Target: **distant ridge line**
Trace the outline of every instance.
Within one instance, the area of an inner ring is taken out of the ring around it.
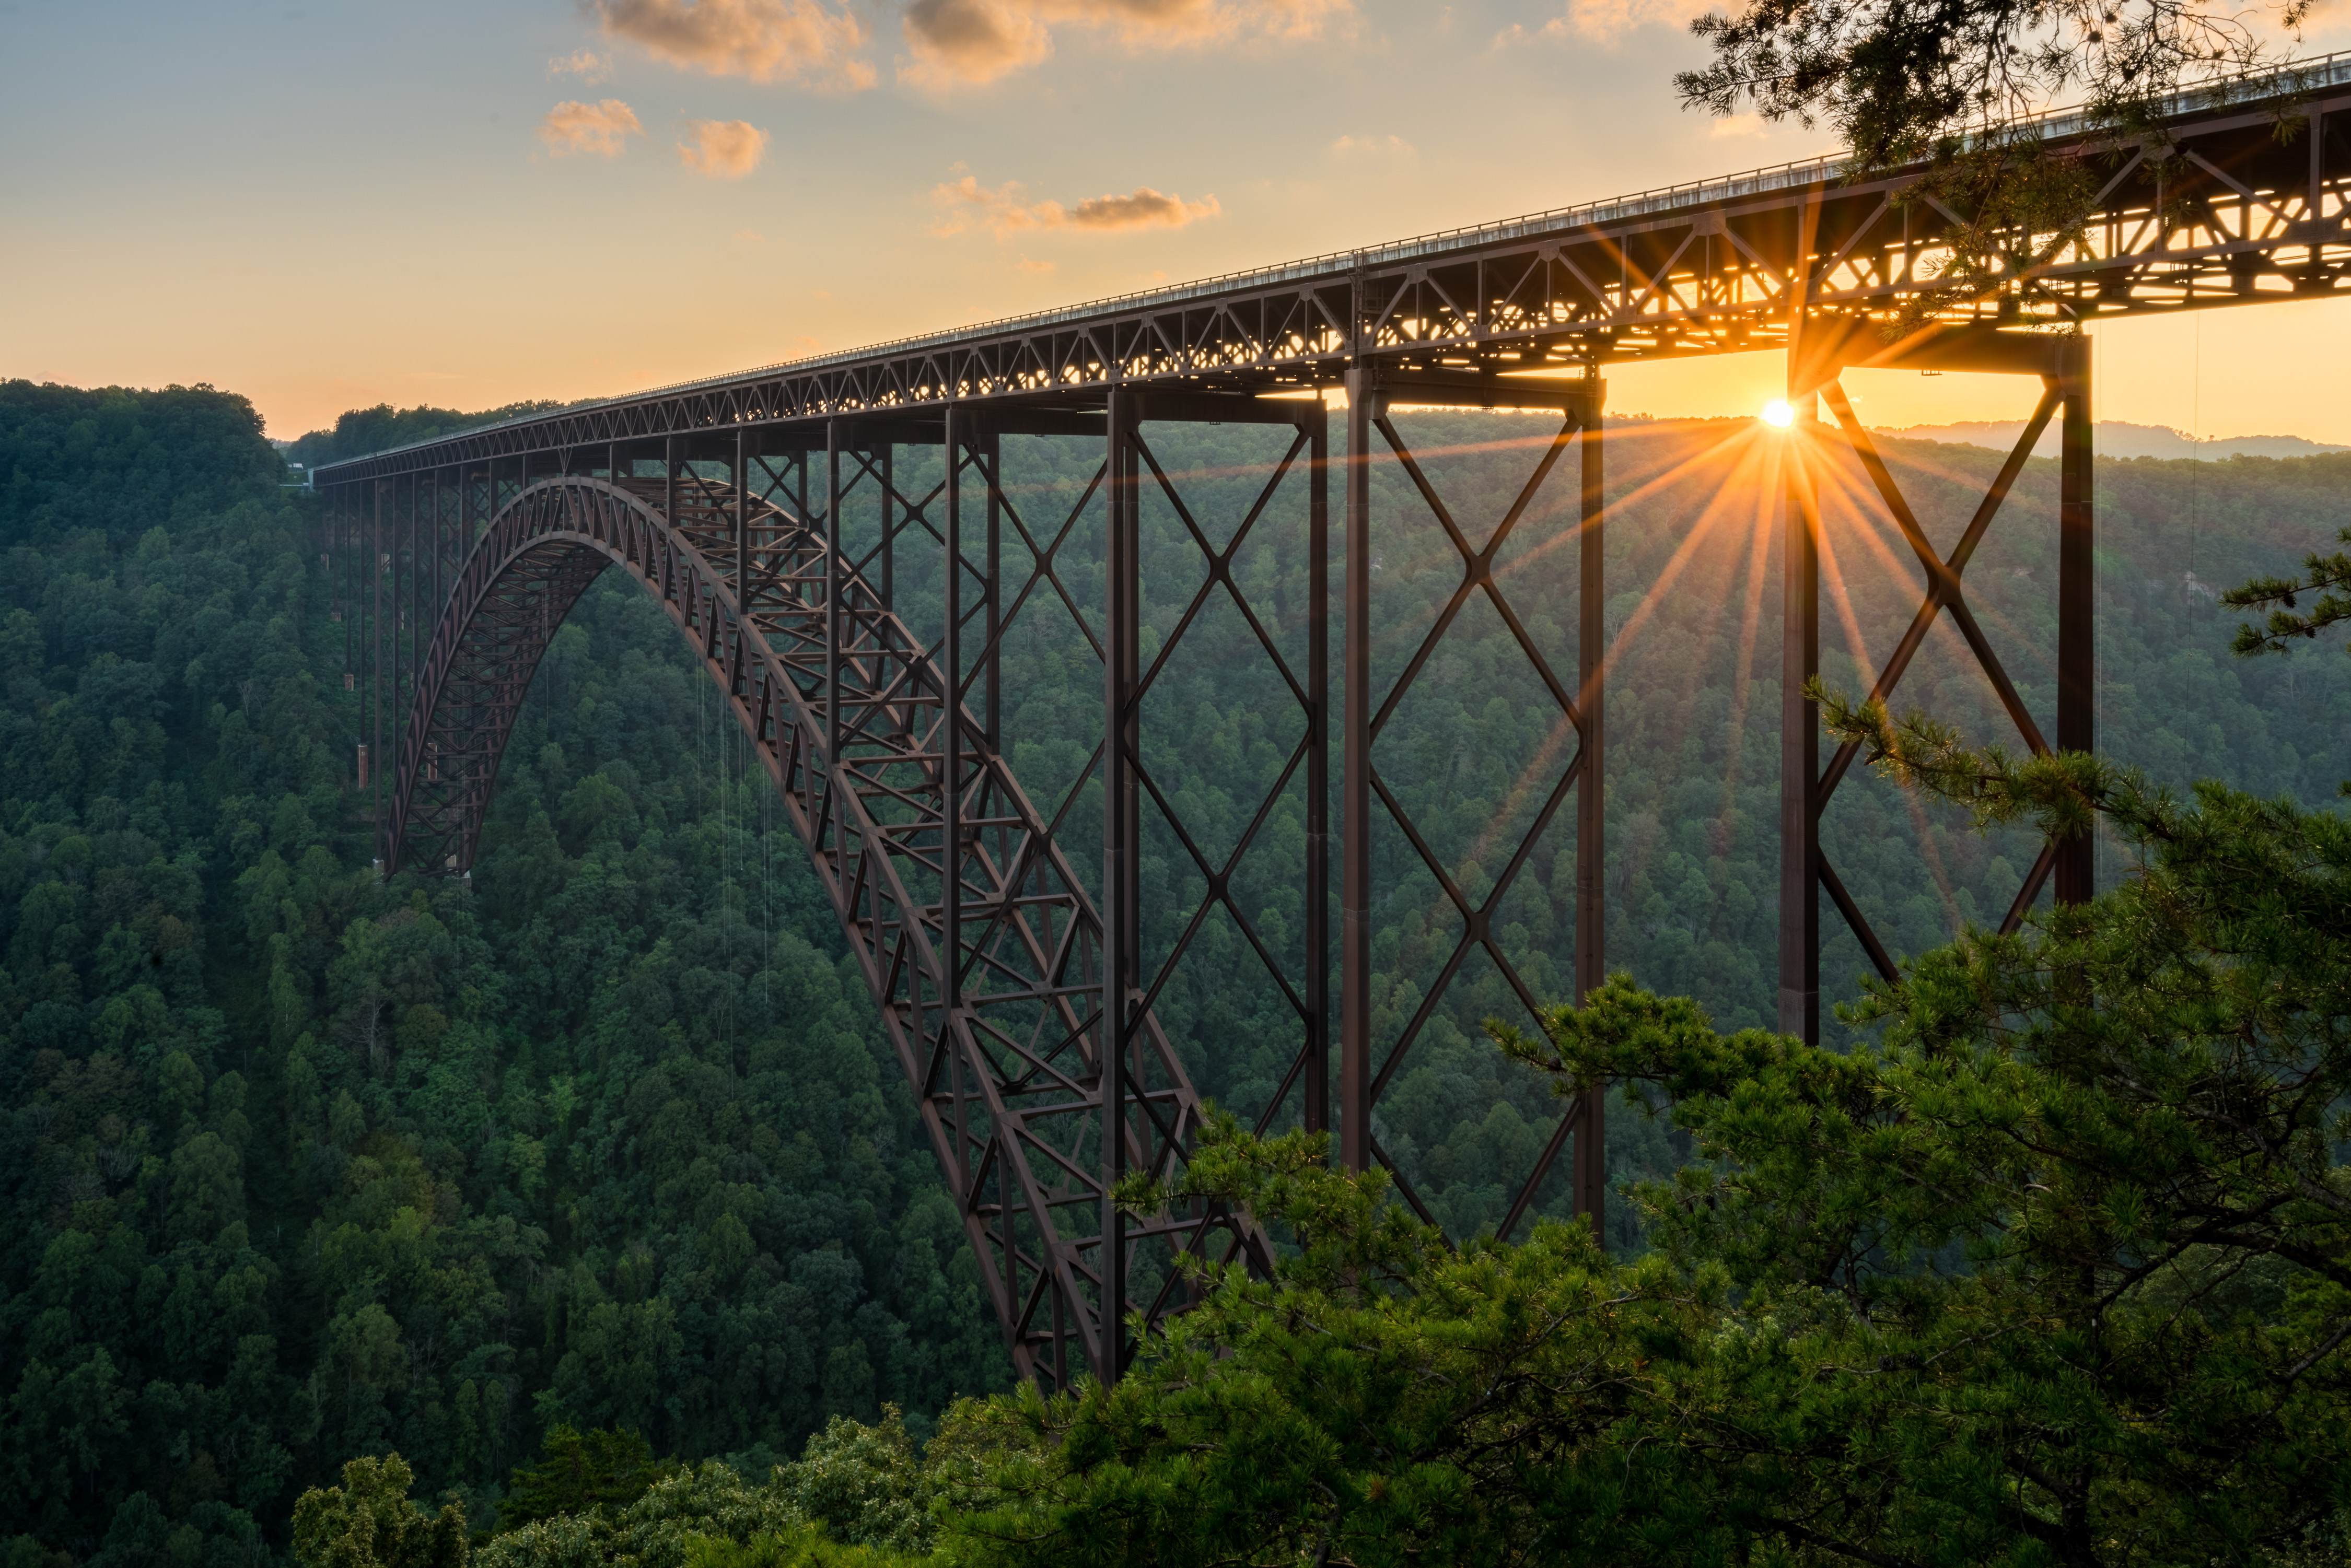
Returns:
[[[2126,458],[2144,457],[2215,461],[2239,455],[2280,458],[2351,452],[2351,445],[2320,443],[2301,436],[2261,434],[2199,438],[2172,427],[2101,420],[2095,424],[2095,451],[2100,457]],[[1888,437],[1981,446],[2006,451],[2023,434],[2022,421],[1974,421],[1900,427],[1874,427],[1875,434]],[[2059,438],[2053,426],[2035,447],[2035,455],[2056,456]]]

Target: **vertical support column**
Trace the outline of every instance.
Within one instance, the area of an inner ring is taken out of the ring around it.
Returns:
[[[970,416],[951,401],[945,411],[944,572],[944,624],[941,649],[940,779],[942,796],[940,954],[943,966],[941,1005],[951,1012],[959,1005],[962,970],[960,863],[963,842],[962,625],[964,570],[961,550],[960,512],[963,447],[969,438]]]
[[[843,442],[848,433],[842,419],[829,418],[826,424],[826,503],[822,535],[827,546],[825,574],[825,618],[827,643],[825,654],[823,699],[826,716],[826,762],[837,766],[840,760],[842,731],[841,709],[842,643],[849,629],[842,607],[844,541],[841,522],[841,464]]]
[[[1575,989],[1578,1006],[1605,979],[1605,626],[1604,417],[1605,383],[1596,373],[1588,375],[1580,409],[1579,453],[1581,472],[1579,555],[1578,708],[1583,722],[1581,774],[1577,784]],[[1606,1088],[1596,1086],[1579,1099],[1572,1194],[1576,1213],[1590,1215],[1595,1234],[1604,1239]]]
[[[394,735],[395,766],[400,739],[405,729],[405,720],[419,681],[423,601],[427,584],[424,552],[429,526],[426,494],[427,474],[420,473],[411,476],[408,522],[409,534],[405,653],[407,664],[407,678],[403,698],[397,710]]]
[[[1796,351],[1791,349],[1788,394],[1797,415],[1782,455],[1782,635],[1778,1030],[1814,1043],[1819,1037],[1819,904],[1818,714],[1804,689],[1819,670],[1818,481],[1812,458],[1816,420],[1815,393],[1810,385],[1800,388]]]
[[[748,525],[749,455],[747,430],[737,428],[734,461],[735,506],[732,529],[736,573],[735,584],[738,605],[747,605],[749,590]]]
[[[2091,402],[2091,345],[2086,336],[2068,340],[2062,353],[2061,497],[2059,556],[2056,747],[2062,751],[2092,752],[2096,747],[2094,444]],[[2086,833],[2058,845],[2054,868],[2054,895],[2059,904],[2085,904],[2095,894],[2095,839]]]
[[[1001,434],[990,428],[981,439],[987,492],[985,605],[986,653],[984,676],[986,686],[984,727],[986,749],[992,755],[1001,753],[1000,651],[1001,623],[1000,577],[1001,478]]]
[[[1108,534],[1106,549],[1103,941],[1103,1018],[1100,1072],[1102,1200],[1099,1350],[1094,1376],[1107,1385],[1124,1370],[1125,1217],[1111,1196],[1126,1169],[1127,1051],[1133,1033],[1140,975],[1137,948],[1140,930],[1138,793],[1134,767],[1139,748],[1137,687],[1139,680],[1139,541],[1134,427],[1139,422],[1138,394],[1115,387],[1108,399]]]
[[[377,766],[362,768],[371,780],[371,810],[378,855],[382,853],[382,823],[381,778],[383,682],[382,661],[383,642],[381,622],[384,580],[388,558],[384,548],[384,486],[389,482],[379,480],[374,483],[374,515],[369,571],[373,580],[373,601],[371,623],[371,742],[367,755]]]
[[[894,552],[899,522],[894,510],[894,444],[885,438],[878,453],[882,490],[881,601],[883,612],[894,612]]]
[[[1327,406],[1318,396],[1304,416],[1309,442],[1307,689],[1309,724],[1306,790],[1305,996],[1307,1012],[1301,1096],[1302,1124],[1308,1133],[1327,1133],[1331,1127],[1330,1075],[1332,950],[1330,926],[1330,729],[1328,500],[1329,455]]]
[[[340,560],[339,596],[345,642],[343,669],[346,686],[355,686],[354,643],[357,617],[355,560],[356,553],[357,511],[350,486],[337,486],[333,500],[337,531],[337,547]]]
[[[450,553],[449,543],[452,529],[442,494],[441,470],[436,469],[434,521],[432,626],[426,630],[425,652],[428,660],[432,652],[432,632],[436,629],[446,597]],[[462,472],[460,468],[459,475],[462,486]]]
[[[1370,626],[1369,465],[1375,393],[1370,371],[1359,364],[1344,375],[1348,403],[1345,488],[1343,661],[1343,759],[1341,820],[1340,1152],[1343,1167],[1360,1172],[1370,1165],[1370,948],[1371,945]]]
[[[677,505],[677,486],[679,461],[677,437],[664,437],[664,522],[674,528]]]
[[[423,475],[412,473],[407,481],[406,535],[400,581],[402,598],[398,625],[401,681],[396,683],[393,733],[396,748],[414,685],[419,591],[420,539]]]

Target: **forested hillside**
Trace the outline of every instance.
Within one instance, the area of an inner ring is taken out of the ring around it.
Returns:
[[[11,551],[1,630],[9,687],[0,741],[0,942],[7,971],[0,1160],[11,1221],[0,1244],[0,1486],[23,1551],[225,1562],[282,1540],[294,1496],[354,1455],[398,1448],[425,1488],[486,1502],[553,1421],[640,1428],[664,1452],[786,1457],[834,1411],[872,1416],[890,1399],[925,1421],[952,1396],[1001,1386],[1008,1366],[911,1107],[789,835],[761,837],[763,800],[656,610],[617,582],[592,591],[549,658],[541,702],[509,754],[492,842],[472,883],[375,880],[364,807],[350,791],[355,712],[339,677],[343,644],[307,538],[310,498],[277,487],[281,467],[243,401],[207,391],[85,392],[9,382],[0,397],[0,525]]]
[[[484,1525],[506,1476],[554,1422],[640,1429],[657,1451],[765,1469],[834,1415],[901,1404],[919,1434],[953,1396],[1002,1387],[1009,1370],[907,1095],[820,894],[740,737],[642,591],[608,578],[558,635],[512,746],[471,881],[373,877],[366,805],[350,788],[362,694],[341,690],[345,640],[307,529],[315,517],[241,400],[211,391],[89,392],[0,385],[0,664],[1,1176],[11,1224],[0,1242],[0,1490],[16,1500],[10,1568],[51,1559],[246,1563],[281,1547],[292,1498],[356,1454],[402,1452],[423,1498],[455,1491]],[[1769,1019],[1776,862],[1777,569],[1768,501],[1781,447],[1747,421],[1611,425],[1610,956],[1651,987],[1697,995],[1726,1026]],[[1301,1027],[1258,948],[1294,989],[1304,977],[1298,705],[1221,588],[1177,635],[1205,569],[1184,517],[1154,498],[1144,505],[1145,663],[1169,652],[1144,711],[1144,746],[1160,795],[1215,865],[1259,824],[1231,880],[1235,917],[1151,805],[1144,905],[1156,954],[1199,932],[1155,1003],[1206,1092],[1253,1116],[1270,1108]],[[2351,771],[2351,661],[2325,650],[2232,664],[2213,589],[2291,561],[2351,519],[2351,458],[2100,465],[2102,730],[2109,749],[2174,781],[2205,774],[2321,800]],[[1482,901],[1566,768],[1573,739],[1499,614],[1472,600],[1396,706],[1374,754],[1384,783],[1455,886]],[[1518,1003],[1482,950],[1444,988],[1381,1101],[1380,1138],[1432,1210],[1465,1234],[1497,1220],[1554,1113],[1546,1082],[1496,1053],[1477,1026]],[[1032,797],[1064,816],[1074,864],[1096,874],[1102,674],[1077,626],[1101,605],[1099,497],[1054,550],[1008,643],[1001,693],[1005,745]],[[1854,777],[1839,791],[1829,851],[1892,948],[1917,952],[1966,918],[1997,921],[2032,851]],[[2055,473],[2036,462],[1968,572],[1978,611],[2032,708],[2049,722]],[[1444,976],[1462,920],[1400,829],[1378,826],[1374,1022],[1384,1057]],[[1386,461],[1374,468],[1375,662],[1384,693],[1460,579],[1458,558]],[[1533,416],[1399,414],[1474,549],[1506,510],[1551,435]],[[1495,570],[1530,640],[1573,682],[1573,460],[1531,504]],[[1916,602],[1898,536],[1862,525],[1852,475],[1829,485],[1837,577],[1824,636],[1882,658]],[[1495,944],[1538,997],[1557,997],[1572,970],[1573,834],[1564,811],[1542,833],[1491,919]],[[1214,549],[1231,540],[1282,450],[1262,429],[1153,429],[1156,453]],[[1100,455],[1084,443],[1006,440],[1008,605],[1084,492]],[[1234,591],[1301,673],[1308,582],[1302,490],[1290,486],[1230,555]],[[1947,547],[2000,455],[1917,443],[1888,448],[1937,540]],[[1989,694],[1938,634],[1898,695],[1998,737]],[[929,544],[903,555],[896,589],[910,621],[935,630],[942,572]],[[1612,1128],[1619,1171],[1672,1163],[1655,1127]],[[1848,942],[1827,964],[1833,991],[1864,966]],[[936,478],[907,455],[901,486],[918,496]],[[1869,678],[1833,650],[1832,685]]]

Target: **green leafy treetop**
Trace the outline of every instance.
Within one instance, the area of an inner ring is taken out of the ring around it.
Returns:
[[[695,1468],[678,1467],[623,1507],[610,1509],[593,1504],[577,1512],[559,1512],[496,1535],[478,1552],[475,1568],[684,1568],[689,1542],[697,1536],[745,1543],[762,1534],[793,1531],[806,1522],[793,1501],[775,1487],[752,1485],[723,1461],[708,1460]]]
[[[840,1416],[831,1416],[824,1432],[810,1437],[799,1462],[775,1467],[773,1485],[793,1506],[838,1541],[902,1552],[927,1552],[934,1537],[934,1521],[927,1508],[931,1489],[896,1406],[884,1406],[881,1423],[871,1427]]]
[[[1208,1128],[1183,1190],[1250,1208],[1298,1242],[1271,1281],[1192,1260],[1199,1301],[1113,1389],[998,1398],[986,1416],[1028,1448],[998,1466],[993,1502],[954,1521],[959,1560],[1033,1564],[1340,1563],[1871,1564],[1877,1568],[2082,1567],[2346,1561],[2341,1515],[2351,1463],[2351,821],[2204,784],[2184,802],[2096,759],[1975,753],[1933,725],[1831,702],[1829,728],[1865,740],[1880,768],[2002,820],[2076,831],[2101,819],[2141,856],[2137,876],[2008,937],[1972,931],[1845,1010],[1878,1038],[1843,1053],[1759,1030],[1719,1034],[1695,1002],[1648,994],[1620,976],[1531,1036],[1489,1025],[1502,1047],[1576,1092],[1610,1082],[1694,1137],[1698,1163],[1635,1192],[1654,1247],[1629,1261],[1604,1257],[1579,1226],[1541,1225],[1525,1245],[1447,1247],[1388,1200],[1384,1179],[1326,1171],[1320,1138],[1253,1139],[1227,1119]]]
[[[885,1405],[880,1424],[870,1427],[838,1416],[807,1442],[801,1459],[775,1467],[762,1485],[716,1459],[693,1467],[650,1459],[643,1445],[624,1434],[579,1433],[560,1427],[547,1439],[548,1460],[517,1476],[532,1478],[535,1516],[496,1535],[478,1552],[474,1568],[795,1568],[876,1564],[926,1558],[936,1536],[934,1497],[966,1495],[981,1485],[981,1460],[993,1438],[952,1417],[935,1442],[929,1461],[914,1448],[897,1407]],[[611,1469],[650,1482],[611,1482],[580,1457],[599,1450],[627,1461]],[[548,1476],[590,1478],[559,1495]]]
[[[655,1460],[643,1436],[628,1429],[579,1431],[567,1423],[558,1425],[544,1437],[541,1458],[534,1465],[512,1471],[509,1493],[497,1504],[500,1527],[507,1530],[559,1514],[582,1512],[597,1505],[623,1509],[677,1468],[674,1460]]]
[[[927,1556],[912,1556],[866,1545],[847,1544],[831,1539],[818,1525],[809,1524],[789,1530],[761,1534],[746,1542],[696,1536],[687,1543],[686,1568],[912,1568],[935,1561]]]
[[[468,1539],[465,1517],[454,1503],[430,1516],[407,1499],[413,1473],[398,1454],[379,1458],[358,1458],[344,1464],[342,1487],[308,1490],[298,1501],[292,1522],[295,1556],[307,1568],[468,1568]]]
[[[1596,1489],[1576,1481],[1577,1456],[1599,1452],[1640,1394],[1645,1361],[1684,1354],[1703,1337],[1721,1278],[1677,1279],[1658,1258],[1615,1269],[1580,1227],[1542,1224],[1524,1246],[1452,1252],[1437,1233],[1389,1201],[1381,1172],[1353,1178],[1323,1167],[1326,1139],[1300,1134],[1260,1141],[1221,1114],[1206,1128],[1185,1182],[1190,1192],[1246,1204],[1299,1243],[1270,1281],[1194,1261],[1200,1302],[1142,1348],[1134,1370],[1115,1385],[1048,1402],[1029,1389],[987,1406],[1010,1453],[994,1469],[995,1503],[956,1520],[955,1551],[963,1561],[1042,1564],[1516,1563],[1573,1552],[1579,1530],[1607,1523],[1602,1490],[1674,1511],[1671,1446],[1628,1451]]]

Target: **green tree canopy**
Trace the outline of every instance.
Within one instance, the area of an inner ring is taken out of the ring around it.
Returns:
[[[414,1476],[397,1453],[379,1458],[360,1458],[344,1464],[342,1487],[308,1490],[298,1500],[294,1515],[293,1540],[295,1554],[305,1568],[467,1568],[468,1539],[463,1512],[453,1504],[430,1516],[407,1498]]]
[[[1501,1047],[1576,1092],[1610,1082],[1694,1138],[1698,1162],[1637,1192],[1654,1250],[1614,1262],[1573,1227],[1544,1227],[1527,1246],[1449,1249],[1384,1197],[1384,1181],[1323,1171],[1318,1140],[1255,1141],[1228,1121],[1210,1132],[1184,1190],[1254,1208],[1300,1243],[1270,1282],[1193,1264],[1205,1300],[1116,1386],[1052,1402],[998,1400],[991,1416],[1044,1448],[999,1466],[1001,1505],[967,1526],[981,1558],[1022,1563],[1517,1562],[1695,1564],[1751,1560],[1929,1565],[2208,1563],[2335,1551],[2351,1449],[2351,1175],[2340,1161],[2351,1118],[2351,821],[2207,784],[2184,801],[2095,759],[1970,753],[1945,729],[1832,704],[1831,727],[1865,741],[1880,767],[2001,820],[2072,832],[2100,817],[2141,855],[2137,876],[2009,937],[1972,931],[1846,1010],[1877,1037],[1844,1055],[1760,1030],[1719,1034],[1698,1006],[1614,979],[1582,1008],[1551,1010],[1539,1035],[1495,1028]]]
[[[593,1507],[625,1508],[676,1467],[674,1460],[655,1460],[644,1437],[631,1429],[579,1431],[568,1423],[559,1423],[544,1437],[540,1458],[536,1464],[512,1470],[508,1492],[498,1503],[499,1524],[506,1529],[559,1514],[583,1512]]]

